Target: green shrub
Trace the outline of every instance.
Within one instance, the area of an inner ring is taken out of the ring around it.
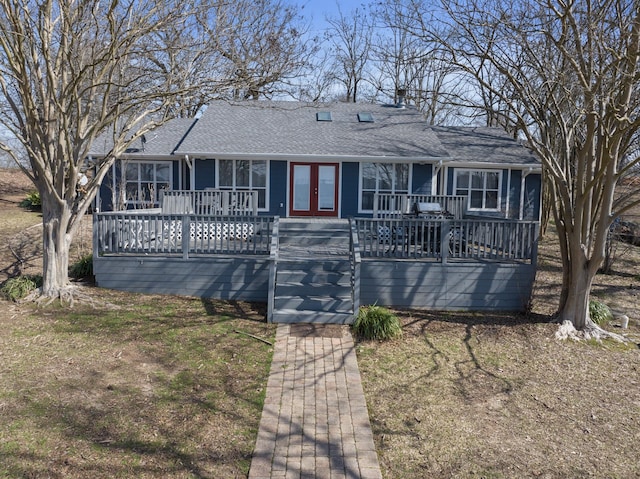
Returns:
[[[359,313],[352,327],[355,334],[366,339],[385,340],[392,339],[402,335],[402,327],[399,318],[387,309],[376,305],[364,306],[360,308]]]
[[[22,275],[6,280],[0,288],[0,294],[6,299],[13,301],[17,301],[23,298],[36,289],[42,286],[42,275]]]
[[[70,276],[74,278],[79,279],[89,278],[93,277],[93,273],[92,254],[88,254],[83,256],[77,261],[70,266],[69,271]]]
[[[40,210],[42,205],[41,200],[40,194],[36,191],[31,191],[33,192],[28,193],[26,198],[19,203],[21,207],[33,210]]]
[[[599,301],[595,300],[589,300],[589,313],[591,320],[595,323],[599,325],[611,320],[613,316],[611,311],[607,305]]]

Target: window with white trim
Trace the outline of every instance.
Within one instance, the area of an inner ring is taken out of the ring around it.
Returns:
[[[403,163],[361,163],[360,172],[361,197],[360,210],[364,212],[373,210],[375,194],[408,194],[409,182],[409,164]]]
[[[454,177],[454,190],[456,195],[466,195],[468,199],[467,207],[469,211],[499,211],[501,200],[500,196],[501,190],[502,174],[502,170],[484,170],[456,169]]]
[[[258,209],[267,209],[266,193],[268,168],[266,160],[218,160],[217,165],[218,169],[217,176],[217,187],[224,190],[245,191],[256,191],[258,196]]]
[[[167,161],[161,162],[137,161],[129,160],[123,163],[123,172],[125,187],[125,198],[126,204],[135,207],[157,207],[159,203],[160,191],[171,188],[172,183],[171,178],[171,171],[172,163]]]

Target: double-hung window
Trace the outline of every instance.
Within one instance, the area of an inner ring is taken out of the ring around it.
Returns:
[[[171,162],[159,162],[137,161],[129,160],[124,163],[123,171],[125,182],[125,201],[128,206],[137,207],[155,207],[159,205],[160,191],[167,189],[171,189]]]
[[[468,199],[467,207],[469,211],[500,211],[500,197],[502,178],[502,170],[481,170],[457,169],[455,172],[454,190],[456,195],[465,195]]]
[[[409,165],[405,163],[361,163],[361,195],[360,210],[364,212],[373,211],[375,194],[408,194],[409,182]]]
[[[238,191],[256,191],[258,196],[258,209],[267,209],[266,193],[267,185],[267,164],[266,160],[218,160],[218,164],[217,185],[219,189]]]

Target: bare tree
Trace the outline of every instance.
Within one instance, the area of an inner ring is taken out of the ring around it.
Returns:
[[[232,2],[220,2],[214,6],[206,17],[209,33],[209,46],[221,59],[218,65],[212,65],[212,74],[219,75],[219,84],[226,84],[234,99],[257,99],[261,96],[269,97],[281,93],[291,93],[290,82],[304,74],[318,48],[317,40],[307,36],[308,26],[299,13],[299,7],[286,3],[281,0],[239,0]],[[221,89],[217,88],[217,93],[221,94]]]
[[[454,117],[460,117],[459,84],[455,79],[455,69],[439,41],[428,42],[420,33],[421,17],[415,14],[413,2],[406,0],[388,0],[376,4],[372,14],[375,22],[375,34],[372,42],[371,53],[373,64],[378,72],[374,83],[378,92],[397,102],[397,88],[403,89],[406,93],[405,99],[423,113],[429,124],[453,123]]]
[[[154,57],[165,53],[157,51],[151,36],[171,24],[178,29],[186,20],[184,9],[170,3],[147,0],[112,0],[108,2],[93,0],[0,0],[0,122],[20,145],[16,147],[5,140],[0,147],[18,160],[23,153],[30,164],[23,169],[41,194],[43,219],[43,294],[47,296],[65,296],[68,292],[68,268],[70,243],[102,180],[115,159],[133,142],[151,128],[167,120],[164,111],[184,92],[175,86],[171,75],[158,70]],[[95,173],[81,189],[79,181],[91,145],[100,134],[111,137],[112,149],[95,166]]]
[[[579,2],[556,0],[528,0],[520,2],[497,0],[443,0],[444,11],[441,16],[458,35],[444,41],[456,66],[479,84],[486,93],[506,107],[517,128],[543,163],[559,238],[563,270],[563,282],[558,314],[561,321],[570,321],[576,329],[603,334],[589,318],[589,295],[594,277],[604,259],[607,234],[613,221],[639,202],[638,196],[616,195],[618,181],[638,163],[638,159],[623,162],[640,126],[639,66],[640,62],[640,4],[632,0],[588,0]],[[501,76],[502,81],[488,80],[487,68]]]
[[[331,45],[335,63],[335,80],[344,86],[346,91],[345,98],[347,102],[357,102],[361,87],[366,77],[366,69],[370,59],[371,44],[373,28],[366,13],[361,9],[356,9],[348,16],[344,14],[338,5],[338,17],[326,19],[330,27],[326,34],[327,39]]]

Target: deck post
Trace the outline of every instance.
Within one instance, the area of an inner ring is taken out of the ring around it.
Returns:
[[[540,223],[536,222],[534,225],[534,235],[533,240],[531,243],[532,250],[531,253],[531,264],[533,267],[534,272],[537,268],[538,247],[540,230]]]
[[[182,225],[182,247],[183,259],[187,260],[189,258],[190,238],[190,226],[189,222],[190,218],[189,215],[182,215],[181,221]]]
[[[92,240],[93,244],[92,246],[93,262],[98,258],[99,250],[98,240],[99,236],[98,229],[98,218],[96,213],[94,211],[92,219],[93,226],[92,229]]]
[[[272,235],[271,240],[269,262],[268,298],[267,303],[267,322],[272,324],[273,320],[275,298],[275,292],[277,277],[277,265],[279,253],[279,216],[275,216],[273,222]]]
[[[451,226],[450,221],[445,219],[446,220],[442,220],[441,227],[440,249],[441,257],[441,262],[446,265],[447,259],[449,255],[449,244],[450,232]]]

